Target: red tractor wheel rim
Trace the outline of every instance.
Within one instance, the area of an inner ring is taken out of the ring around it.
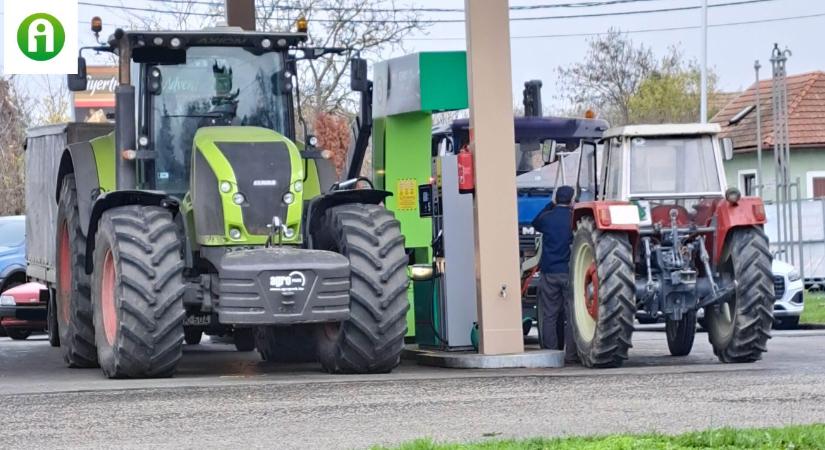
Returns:
[[[104,258],[101,283],[101,309],[104,331],[106,339],[109,345],[114,345],[117,327],[117,318],[115,292],[115,269],[113,257],[111,250],[108,250]]]
[[[69,300],[71,293],[71,258],[68,229],[68,225],[64,222],[60,229],[59,251],[58,288],[58,299],[59,303],[58,307],[60,312],[61,319],[64,323],[68,322],[70,305]]]
[[[597,269],[595,263],[593,263],[588,268],[585,274],[585,305],[588,313],[595,321],[598,317],[598,306],[599,308],[598,295],[599,285]]]

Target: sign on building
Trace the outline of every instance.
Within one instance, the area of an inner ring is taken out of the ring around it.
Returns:
[[[114,113],[115,101],[115,89],[118,83],[118,68],[114,66],[88,66],[87,71],[87,90],[73,93],[74,116],[76,121],[89,122],[106,122],[108,114],[111,118]]]

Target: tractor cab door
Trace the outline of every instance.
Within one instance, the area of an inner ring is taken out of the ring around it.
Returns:
[[[576,201],[580,202],[584,202],[597,200],[599,183],[598,184],[599,163],[601,163],[601,155],[597,143],[593,141],[582,141],[581,145],[576,189],[577,195]]]

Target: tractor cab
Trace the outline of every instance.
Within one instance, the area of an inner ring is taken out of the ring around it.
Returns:
[[[658,228],[671,226],[673,217],[679,226],[707,226],[718,201],[723,199],[727,188],[723,165],[724,154],[730,147],[729,140],[718,140],[719,125],[714,124],[678,124],[657,126],[644,125],[628,126],[611,129],[604,135],[602,156],[587,155],[582,162],[581,170],[592,173],[601,163],[600,183],[583,173],[580,189],[584,192],[597,192],[602,200],[629,201],[638,206],[641,228]]]

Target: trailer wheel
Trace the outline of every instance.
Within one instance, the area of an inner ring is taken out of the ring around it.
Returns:
[[[758,361],[765,350],[773,321],[772,309],[774,300],[773,279],[771,268],[771,257],[766,234],[757,228],[742,228],[732,230],[729,234],[722,259],[721,272],[730,276],[736,283],[735,295],[731,296],[728,302],[705,308],[705,320],[708,332],[709,340],[719,360],[726,363],[741,363]]]
[[[672,356],[686,356],[691,352],[695,337],[697,320],[695,311],[691,311],[684,314],[681,320],[672,320],[668,319],[666,322],[666,331],[668,348]]]
[[[255,337],[253,328],[236,328],[233,332],[233,340],[236,350],[240,352],[249,352],[255,350]]]
[[[329,323],[318,328],[318,355],[324,370],[331,373],[387,373],[399,364],[407,328],[406,316],[409,306],[407,291],[409,282],[406,273],[408,262],[399,223],[391,212],[381,206],[365,204],[346,204],[330,208],[327,212],[320,229],[314,231],[318,248],[335,251],[349,258],[351,274],[350,303],[351,317],[343,323]]]
[[[50,346],[55,347],[59,347],[60,345],[59,330],[56,303],[56,295],[54,289],[49,289],[49,299],[47,305],[47,333]]]
[[[255,334],[255,345],[262,359],[269,362],[297,363],[318,361],[315,329],[308,326],[293,326],[281,327],[270,326],[266,327],[257,327]]]
[[[586,217],[578,222],[572,247],[570,277],[572,288],[569,300],[574,335],[580,360],[586,367],[619,367],[627,357],[634,328],[635,300],[634,271],[632,249],[627,236],[622,233],[602,231],[596,228],[592,218]]]
[[[203,333],[202,329],[198,328],[184,328],[184,340],[187,345],[199,345],[202,339]]]
[[[79,217],[77,195],[74,174],[68,174],[63,179],[57,213],[56,260],[56,307],[59,335],[64,358],[69,367],[86,368],[98,366],[91,298],[90,278],[85,271],[86,239],[81,230]]]
[[[173,375],[182,355],[185,312],[182,301],[183,291],[181,245],[172,215],[166,209],[152,206],[123,206],[106,211],[101,217],[95,243],[93,287],[96,339],[100,366],[109,378],[132,378],[165,377]]]

